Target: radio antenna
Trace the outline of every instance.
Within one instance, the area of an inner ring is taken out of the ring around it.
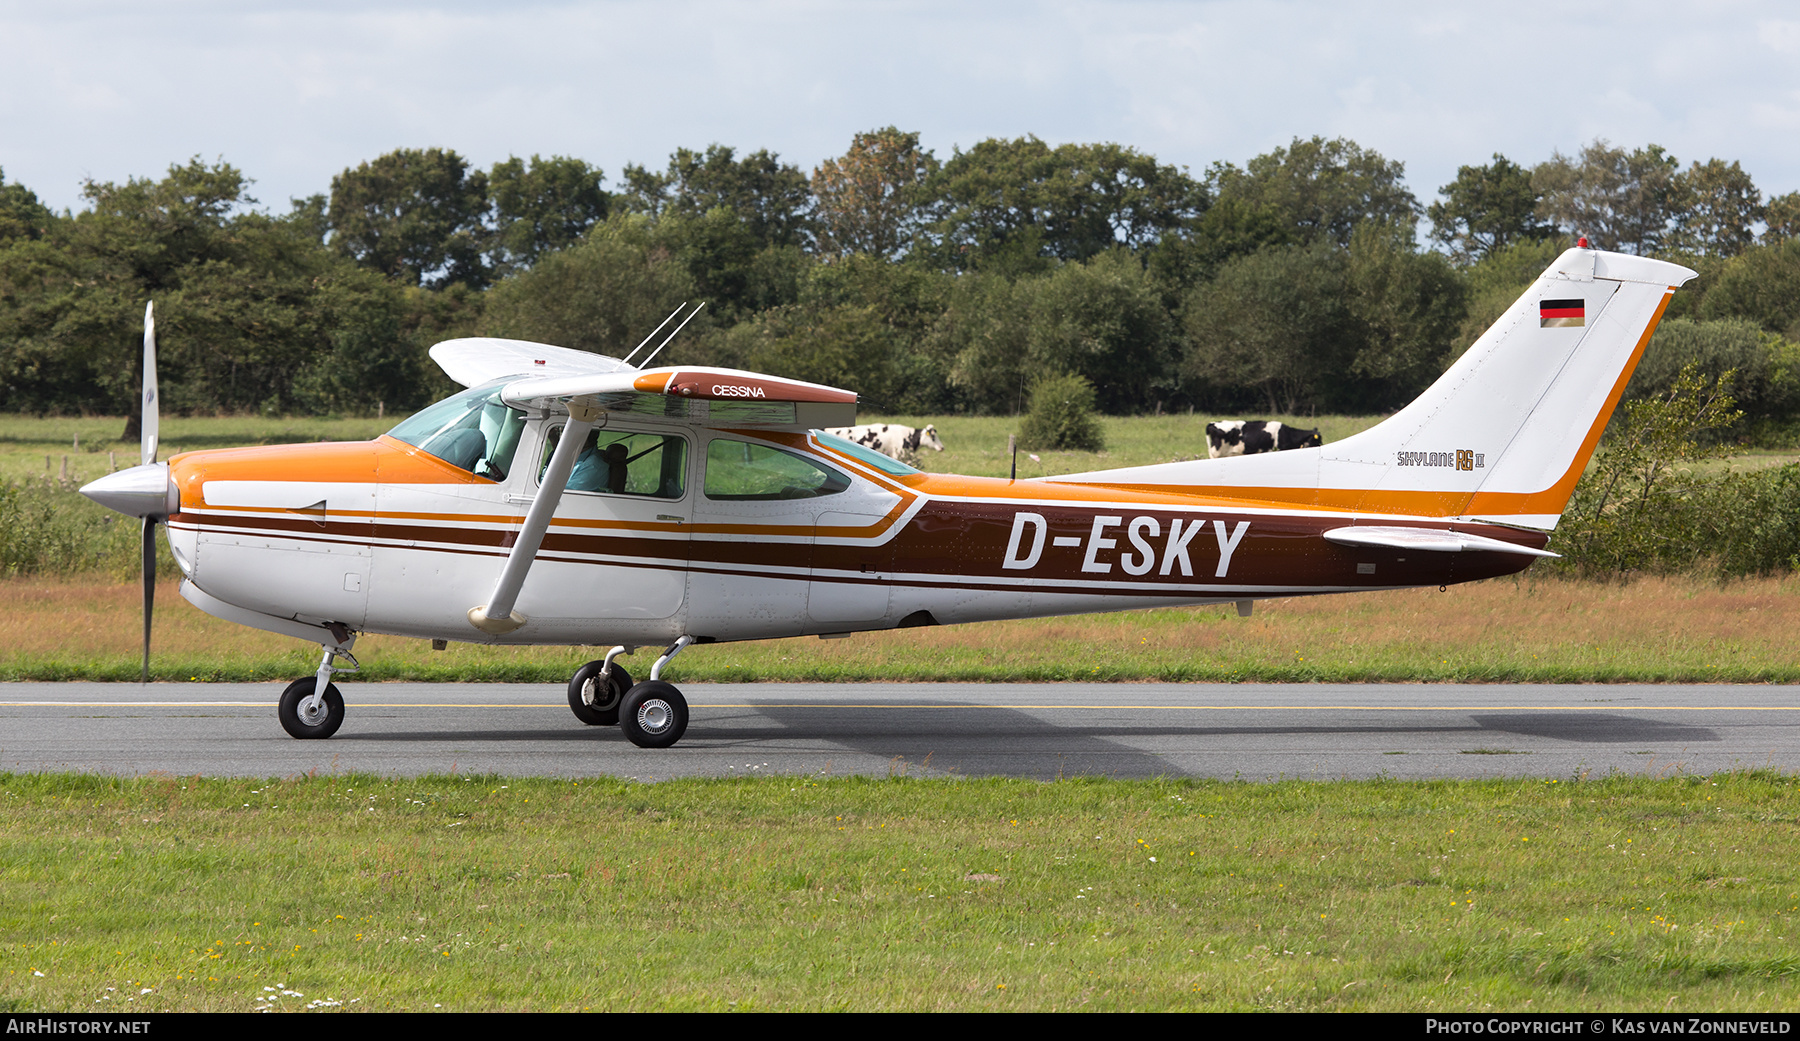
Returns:
[[[638,366],[640,369],[649,364],[654,358],[685,326],[692,318],[696,316],[705,305],[704,301],[695,307],[675,330],[671,331],[662,343],[646,358],[645,362]]]
[[[685,308],[685,303],[678,307],[661,323],[622,361],[628,365],[632,358],[646,345],[678,314]]]

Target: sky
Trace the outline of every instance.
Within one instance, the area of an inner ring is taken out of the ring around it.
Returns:
[[[768,149],[806,170],[845,151],[855,133],[891,125],[914,132],[942,159],[985,138],[1034,135],[1050,143],[1115,141],[1201,175],[1213,162],[1242,163],[1302,136],[1346,137],[1405,164],[1408,186],[1427,205],[1463,164],[1485,164],[1496,151],[1527,166],[1601,138],[1627,148],[1659,143],[1685,163],[1714,157],[1740,161],[1767,197],[1800,189],[1800,7],[1768,0],[1611,3],[1276,2],[936,2],[929,0],[418,2],[35,2],[0,1],[0,171],[56,209],[82,209],[82,183],[155,177],[195,156],[238,166],[265,208],[285,213],[291,199],[329,191],[332,175],[397,148],[449,147],[483,169],[512,155],[571,155],[602,167],[611,186],[627,162],[660,169],[676,147]]]

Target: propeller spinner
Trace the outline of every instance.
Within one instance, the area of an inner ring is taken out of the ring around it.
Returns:
[[[156,462],[159,439],[153,303],[145,307],[141,433],[141,464],[95,480],[79,490],[88,498],[116,512],[142,519],[143,627],[143,658],[142,679],[147,683],[155,582],[155,525],[180,509],[180,498],[166,462]]]

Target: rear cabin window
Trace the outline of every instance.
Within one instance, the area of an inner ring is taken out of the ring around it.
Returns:
[[[597,429],[590,432],[576,460],[566,487],[567,491],[642,496],[678,500],[685,492],[687,442],[679,436]],[[565,427],[559,425],[550,430],[538,469],[539,483]]]
[[[836,494],[849,488],[849,478],[834,469],[798,454],[771,446],[738,440],[720,438],[710,441],[707,448],[704,491],[708,499],[741,501],[802,499]]]
[[[494,481],[503,481],[512,465],[525,425],[525,414],[504,404],[500,399],[501,387],[490,386],[470,389],[426,408],[393,427],[387,434],[463,470]]]

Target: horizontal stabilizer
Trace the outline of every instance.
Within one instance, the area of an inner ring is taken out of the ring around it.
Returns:
[[[1340,527],[1326,531],[1323,536],[1327,540],[1341,545],[1374,547],[1431,552],[1461,552],[1492,551],[1539,557],[1560,557],[1556,553],[1482,536],[1448,530],[1392,526]]]

